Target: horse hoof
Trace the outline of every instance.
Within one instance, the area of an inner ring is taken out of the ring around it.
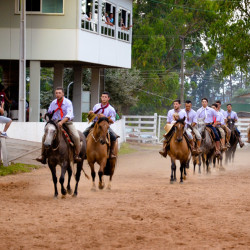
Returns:
[[[62,190],[61,192],[64,197],[67,193],[67,191],[66,190]]]
[[[61,197],[62,199],[66,199],[66,195],[62,195]]]
[[[105,185],[99,185],[99,189],[101,190],[104,189]]]
[[[56,195],[55,194],[53,198],[56,200],[58,199],[58,196]]]
[[[182,178],[185,180],[188,178],[185,176]]]
[[[70,196],[73,192],[72,189],[67,189],[67,192]]]
[[[75,193],[71,196],[75,198],[77,197],[77,193]]]
[[[180,184],[184,184],[183,179],[182,181],[181,179]]]
[[[170,180],[170,184],[174,184],[176,182],[174,180]]]

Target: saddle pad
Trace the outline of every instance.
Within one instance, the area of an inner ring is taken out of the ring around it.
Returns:
[[[63,135],[64,135],[66,139],[72,147],[73,145],[74,147],[74,144],[71,139],[68,133],[62,128]]]

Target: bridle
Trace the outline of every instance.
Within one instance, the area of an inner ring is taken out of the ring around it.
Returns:
[[[51,124],[56,128],[56,132],[53,137],[52,142],[56,139],[57,133],[58,135],[58,130],[59,130],[56,123],[52,120],[50,120],[46,123],[45,127],[49,124]],[[51,146],[47,147],[48,148],[44,147],[47,149],[49,149],[51,147],[53,151],[55,151],[59,148],[60,142],[58,142],[58,144],[54,149],[52,145],[54,144],[52,143]]]

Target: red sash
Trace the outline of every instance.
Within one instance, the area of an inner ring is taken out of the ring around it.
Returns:
[[[101,109],[103,111],[101,113],[103,114],[104,113],[104,109],[105,109],[109,106],[109,102],[108,104],[98,109],[93,113],[97,114]]]
[[[64,97],[60,103],[59,103],[58,99],[57,102],[58,108],[54,111],[57,112],[57,110],[60,110],[60,115],[62,119],[63,115],[63,111],[61,107],[64,99]]]

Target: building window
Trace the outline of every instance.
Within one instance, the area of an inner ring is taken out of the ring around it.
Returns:
[[[97,32],[98,26],[98,0],[82,0],[81,3],[81,27],[90,31]]]
[[[131,27],[131,23],[130,25],[131,20],[131,16],[130,12],[124,9],[120,8],[118,12],[118,20],[119,18],[118,24],[119,28],[118,35],[118,39],[129,42],[130,40],[130,34],[129,30]]]
[[[65,0],[26,0],[26,10],[27,12],[31,12],[47,14],[62,14],[63,12],[63,1]],[[21,4],[20,0],[19,1],[19,13],[21,8]]]

